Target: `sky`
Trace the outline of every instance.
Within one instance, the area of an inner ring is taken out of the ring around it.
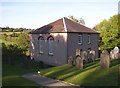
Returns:
[[[103,20],[106,19],[108,20],[111,17],[116,14],[118,14],[118,4],[119,0],[0,0],[0,27],[5,27],[7,26],[15,28],[21,28],[19,27],[34,29],[38,28],[52,22],[56,20],[65,17],[69,17],[67,16],[72,15],[75,17],[79,19],[82,18],[85,20],[85,26],[92,28]]]

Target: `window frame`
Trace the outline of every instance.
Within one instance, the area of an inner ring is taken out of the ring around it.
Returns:
[[[48,40],[48,54],[52,56],[53,56],[54,52],[53,53],[54,43],[54,38],[51,36],[49,36],[47,40]]]
[[[43,54],[44,52],[44,40],[43,36],[39,36],[38,39],[38,50],[40,54]]]
[[[87,36],[88,40],[87,38],[88,41],[86,42],[89,44],[91,44],[91,35],[89,33]]]
[[[83,35],[82,34],[78,34],[78,45],[82,45],[83,43]]]

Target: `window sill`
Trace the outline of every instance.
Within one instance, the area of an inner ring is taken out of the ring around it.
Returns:
[[[49,53],[50,56],[53,56],[53,53]]]
[[[82,45],[82,43],[78,43],[78,45]]]
[[[43,52],[39,52],[39,54],[43,54]]]
[[[88,45],[92,44],[90,43],[89,41]]]

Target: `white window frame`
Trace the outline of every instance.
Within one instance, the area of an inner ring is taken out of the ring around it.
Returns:
[[[82,45],[83,41],[83,37],[82,34],[79,34],[78,37],[78,45]]]
[[[48,53],[49,55],[53,55],[53,51],[54,39],[51,35],[48,39],[48,49],[49,49]]]
[[[41,35],[38,40],[39,52],[41,54],[45,53],[44,52],[43,49],[44,51],[44,39]]]
[[[91,36],[92,35],[88,34],[88,44],[91,44]]]

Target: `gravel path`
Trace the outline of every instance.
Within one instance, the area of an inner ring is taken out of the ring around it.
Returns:
[[[34,81],[39,84],[45,86],[64,86],[72,88],[70,87],[74,88],[78,87],[73,84],[68,83],[61,81],[53,79],[46,77],[40,76],[39,74],[35,73],[29,73],[22,76],[23,77],[30,80]]]

